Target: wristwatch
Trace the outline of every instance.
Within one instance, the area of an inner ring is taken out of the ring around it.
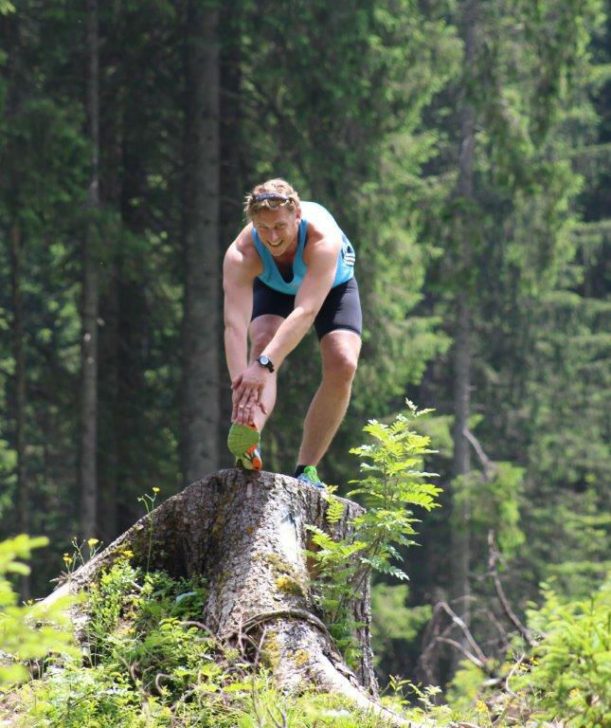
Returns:
[[[274,366],[272,362],[268,356],[264,355],[260,355],[256,361],[262,366],[268,369],[270,373],[274,372]]]

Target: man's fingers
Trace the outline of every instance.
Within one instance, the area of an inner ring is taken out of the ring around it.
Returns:
[[[267,410],[261,402],[261,397],[263,385],[258,381],[251,382],[241,374],[232,381],[232,421],[242,424],[249,424],[253,422],[255,410],[259,407],[263,413],[267,415]]]
[[[253,403],[252,395],[252,391],[246,384],[242,383],[238,387],[232,394],[232,403],[234,408],[241,408],[241,412],[246,407]]]
[[[256,401],[250,392],[246,392],[240,397],[235,397],[233,402],[232,415],[232,420],[244,424],[248,424],[252,423]]]
[[[242,407],[235,407],[232,413],[232,421],[237,422],[241,424],[249,424],[252,420],[252,414],[250,408]]]

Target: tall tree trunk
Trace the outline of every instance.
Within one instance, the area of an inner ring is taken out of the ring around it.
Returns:
[[[471,314],[466,294],[460,293],[456,305],[456,316],[454,346],[454,417],[452,474],[454,479],[466,475],[470,470],[470,459],[469,444],[464,434],[467,427],[470,410],[471,366]],[[452,526],[452,596],[456,600],[455,611],[469,624],[469,596],[470,592],[469,579],[470,545],[469,531],[470,511],[468,499],[453,499]],[[459,486],[455,486],[455,492],[459,490]]]
[[[470,411],[471,371],[471,321],[470,294],[468,287],[472,245],[470,237],[469,212],[473,199],[473,174],[475,143],[475,112],[470,97],[470,86],[475,58],[475,38],[478,0],[467,0],[463,7],[462,27],[464,50],[463,96],[460,111],[461,133],[458,176],[456,194],[459,204],[456,223],[458,265],[462,275],[456,301],[454,343],[454,388],[453,393],[454,415],[452,479],[466,475],[470,470],[470,451],[466,433]],[[452,527],[452,597],[457,601],[455,609],[468,625],[469,619],[469,569],[470,553],[469,524],[470,520],[469,505],[465,497],[460,502],[456,497],[453,502]]]
[[[187,7],[186,42],[186,109],[185,120],[183,236],[185,275],[184,313],[182,333],[182,357],[181,460],[184,482],[190,482],[218,468],[220,407],[219,403],[220,369],[219,364],[220,330],[219,300],[220,296],[219,212],[220,143],[219,138],[219,7],[190,0]]]
[[[27,396],[24,310],[22,294],[23,274],[23,231],[19,216],[22,207],[21,194],[21,165],[12,158],[4,143],[0,148],[0,168],[5,172],[6,182],[2,185],[10,223],[9,236],[10,293],[12,306],[11,337],[12,356],[14,361],[14,394],[12,415],[14,424],[14,447],[16,455],[16,527],[23,533],[30,533],[30,496],[26,462],[26,434],[25,429]],[[14,123],[21,110],[22,97],[25,91],[23,60],[23,44],[19,13],[2,19],[2,46],[6,54],[3,71],[6,93],[2,110],[8,124]],[[31,582],[28,574],[21,577],[19,589],[21,598],[25,600],[31,596]]]
[[[138,404],[145,406],[147,353],[150,347],[152,322],[150,306],[145,288],[146,281],[136,269],[135,250],[128,243],[116,250],[113,266],[113,305],[116,315],[113,323],[116,348],[115,370],[113,374],[117,386],[113,409],[112,424],[114,431],[117,478],[116,509],[118,531],[123,530],[133,519],[137,510],[137,496],[141,487],[138,448],[133,444],[145,442],[147,423]],[[147,97],[139,87],[123,97],[120,109],[120,206],[123,229],[136,239],[144,240],[148,229],[145,205],[134,205],[134,200],[146,199],[147,190],[147,173],[146,146],[140,131],[147,122],[144,106]],[[137,69],[137,63],[143,61],[137,54],[129,58],[130,68]]]
[[[15,382],[15,446],[17,462],[16,467],[16,482],[18,497],[18,526],[21,533],[30,533],[30,494],[26,470],[25,437],[26,381],[22,287],[22,240],[20,225],[14,221],[10,233],[11,291],[13,313],[12,326],[13,356],[15,368],[14,378]],[[30,577],[24,574],[20,582],[20,595],[23,600],[30,598]]]
[[[104,453],[104,457],[100,463],[99,480],[100,499],[99,506],[99,528],[101,541],[108,544],[119,534],[117,499],[119,488],[119,476],[118,442],[121,432],[119,417],[119,400],[121,389],[119,383],[118,365],[119,361],[119,339],[118,328],[119,316],[118,293],[118,282],[120,278],[117,262],[113,259],[109,284],[104,287],[105,293],[100,305],[104,322],[100,332],[100,369],[99,390],[100,408],[99,412],[100,432],[100,448]],[[107,190],[105,186],[105,200],[108,201]]]
[[[98,278],[96,256],[97,241],[95,227],[95,214],[99,209],[99,70],[98,9],[97,0],[87,0],[87,42],[89,53],[89,68],[87,86],[87,106],[91,147],[91,175],[88,196],[88,205],[92,216],[86,232],[83,249],[82,341],[81,346],[82,377],[81,384],[81,429],[79,471],[79,481],[81,497],[81,509],[80,528],[82,537],[96,536],[97,528],[98,486],[97,479],[97,427],[98,405],[97,396],[98,356],[98,341],[97,328],[99,301]]]

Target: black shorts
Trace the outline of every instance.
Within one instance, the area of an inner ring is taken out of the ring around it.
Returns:
[[[344,329],[353,331],[360,335],[362,331],[362,315],[357,280],[353,277],[346,282],[331,289],[315,319],[314,325],[319,340],[326,334],[333,330]],[[279,292],[267,286],[257,278],[254,283],[253,290],[253,309],[252,320],[262,315],[271,314],[286,318],[294,309],[295,296],[290,295]]]

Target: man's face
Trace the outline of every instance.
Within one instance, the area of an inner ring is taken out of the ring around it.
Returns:
[[[300,209],[291,210],[286,207],[279,207],[275,209],[262,209],[253,216],[253,224],[265,246],[274,257],[278,257],[290,251],[297,242],[298,229],[301,217]]]

